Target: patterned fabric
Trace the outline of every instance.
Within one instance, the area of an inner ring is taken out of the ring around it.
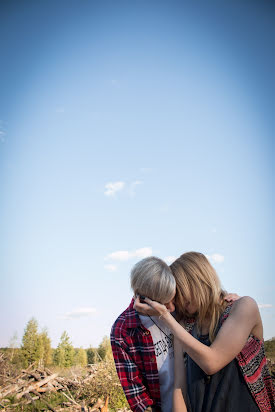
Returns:
[[[245,345],[240,353],[236,357],[239,366],[246,383],[261,412],[270,412],[275,410],[275,400],[273,383],[267,365],[264,349],[264,341],[259,339],[252,335],[250,335]],[[229,304],[222,315],[217,329],[217,333],[223,323],[228,317],[233,304]],[[195,323],[193,319],[186,322],[185,327],[187,331],[191,333]]]
[[[260,340],[254,336],[250,335],[243,349],[237,356],[237,360],[245,381],[261,412],[275,411],[275,404],[274,387],[267,365],[264,349],[264,339]],[[221,324],[226,320],[229,314],[233,304],[227,306],[222,316]]]
[[[153,341],[150,333],[142,324],[137,313],[133,308],[134,298],[130,305],[118,318],[114,324],[111,331],[111,342],[113,354],[118,376],[129,404],[132,411],[139,412],[143,412],[150,406],[157,412],[161,411],[160,389],[157,365]]]

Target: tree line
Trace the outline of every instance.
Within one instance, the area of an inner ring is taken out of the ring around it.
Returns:
[[[108,337],[104,337],[98,348],[91,347],[87,349],[79,348],[74,348],[67,332],[65,330],[62,334],[58,345],[56,349],[51,347],[51,341],[49,337],[47,329],[43,329],[40,333],[39,331],[37,319],[33,318],[27,323],[22,340],[21,345],[18,349],[15,342],[17,338],[13,338],[9,348],[5,349],[9,352],[11,362],[23,368],[25,368],[32,364],[42,367],[54,365],[67,368],[76,365],[84,366],[106,360],[112,358],[112,354],[110,342]]]

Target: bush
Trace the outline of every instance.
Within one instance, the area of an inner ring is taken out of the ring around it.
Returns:
[[[129,406],[120,383],[118,378],[113,360],[108,360],[97,364],[97,370],[95,376],[91,379],[91,383],[82,387],[80,398],[84,400],[92,406],[100,397],[104,402],[109,395],[109,409],[115,411],[122,408],[129,408]]]

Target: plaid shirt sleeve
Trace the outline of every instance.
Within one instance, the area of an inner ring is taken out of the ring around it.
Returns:
[[[154,403],[150,397],[147,389],[144,385],[142,379],[142,374],[129,353],[129,348],[127,344],[123,338],[115,338],[111,333],[111,342],[113,354],[114,359],[118,376],[125,394],[128,402],[132,411],[137,412],[143,412]]]

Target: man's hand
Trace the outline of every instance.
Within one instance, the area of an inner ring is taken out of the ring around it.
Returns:
[[[224,298],[225,301],[229,302],[233,302],[241,298],[240,297],[238,294],[234,293],[230,293],[228,294],[227,294]]]

